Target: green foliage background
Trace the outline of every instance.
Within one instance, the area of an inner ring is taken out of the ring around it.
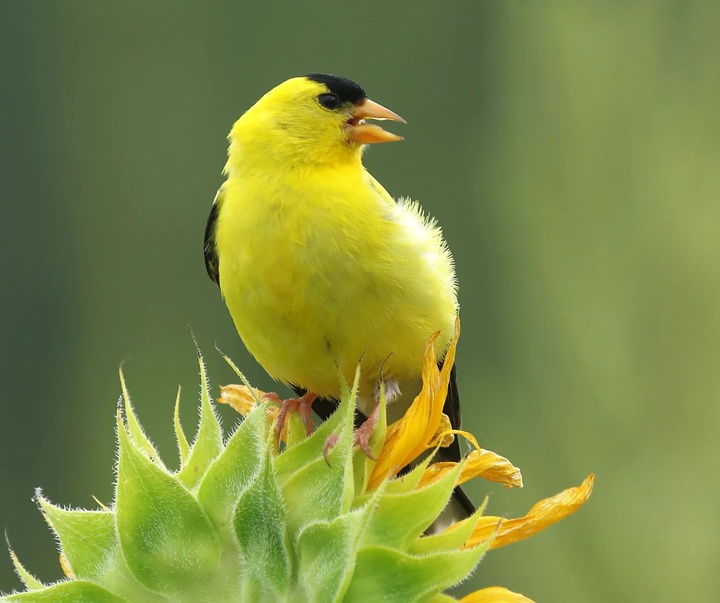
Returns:
[[[340,73],[360,82],[374,99],[404,115],[406,143],[372,148],[365,163],[392,194],[416,197],[441,222],[458,262],[463,325],[458,361],[466,424],[485,446],[510,457],[525,472],[525,490],[473,486],[476,499],[491,491],[490,513],[522,514],[538,499],[580,482],[590,470],[598,473],[595,496],[578,515],[530,541],[491,553],[462,591],[498,583],[544,602],[715,601],[720,587],[720,489],[716,483],[720,414],[720,81],[717,3],[674,0],[637,2],[394,1],[372,5],[302,1],[287,3],[132,1],[128,2],[5,0],[0,5],[0,185],[1,205],[0,521],[25,565],[47,580],[61,576],[51,536],[30,498],[39,484],[52,501],[80,506],[111,500],[117,368],[123,359],[139,415],[165,457],[173,458],[170,418],[177,383],[183,384],[185,423],[196,417],[197,370],[190,337],[191,326],[207,354],[213,385],[233,380],[230,371],[212,351],[216,341],[260,387],[273,386],[243,349],[215,287],[205,276],[201,253],[203,228],[225,157],[225,136],[233,121],[264,92],[287,77],[312,71]],[[7,557],[0,556],[0,591],[19,586]]]

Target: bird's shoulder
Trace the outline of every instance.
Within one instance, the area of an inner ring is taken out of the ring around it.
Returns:
[[[381,203],[394,208],[396,204],[395,200],[382,185],[379,181],[372,176],[369,172],[365,171],[363,176],[365,185],[369,188],[372,193]]]

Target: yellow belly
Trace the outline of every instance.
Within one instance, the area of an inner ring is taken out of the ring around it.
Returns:
[[[328,188],[326,179],[318,178],[315,186],[306,178],[300,186],[257,186],[255,181],[226,182],[225,197],[218,220],[217,247],[220,260],[220,287],[238,331],[249,351],[272,377],[302,387],[324,397],[339,396],[341,375],[351,383],[358,362],[362,360],[363,391],[371,391],[379,376],[401,382],[418,379],[424,346],[433,332],[442,331],[436,345],[438,355],[443,355],[451,335],[457,309],[452,262],[444,248],[439,233],[408,206],[390,204],[363,180]]]

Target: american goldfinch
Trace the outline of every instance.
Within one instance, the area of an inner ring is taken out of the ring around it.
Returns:
[[[237,120],[230,131],[226,179],[215,196],[205,234],[205,262],[210,278],[217,283],[244,344],[270,376],[306,393],[292,402],[309,417],[309,403],[325,419],[340,394],[340,374],[351,383],[359,361],[362,367],[357,409],[368,417],[377,403],[380,379],[385,383],[389,422],[402,416],[420,389],[423,352],[430,337],[439,331],[435,344],[437,357],[442,359],[451,338],[458,309],[456,279],[452,257],[435,221],[425,215],[418,204],[407,199],[395,200],[362,165],[362,154],[368,144],[403,140],[366,119],[404,121],[400,116],[369,99],[359,85],[343,77],[316,73],[290,79],[268,92]],[[456,429],[460,424],[460,410],[454,371],[444,411]],[[457,519],[473,511],[473,506],[460,491]],[[456,461],[461,457],[457,442],[443,453]]]

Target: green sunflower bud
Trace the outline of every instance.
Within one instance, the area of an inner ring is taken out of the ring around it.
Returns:
[[[345,388],[338,410],[309,437],[301,421],[291,415],[283,447],[278,448],[274,419],[278,410],[250,386],[234,386],[245,400],[246,417],[230,437],[225,440],[211,400],[204,361],[198,353],[201,373],[201,416],[194,442],[189,445],[179,421],[176,400],[174,426],[182,465],[176,473],[167,469],[136,418],[122,375],[123,402],[117,420],[118,465],[114,504],[95,510],[69,510],[53,505],[38,491],[37,504],[59,541],[65,580],[46,586],[26,570],[11,550],[13,561],[26,590],[0,597],[0,601],[44,603],[233,602],[282,602],[453,601],[442,592],[466,578],[498,536],[510,541],[518,530],[539,531],[546,516],[539,510],[504,534],[500,518],[481,517],[482,511],[436,535],[425,534],[446,505],[456,485],[470,476],[494,472],[495,480],[519,485],[519,471],[504,458],[481,450],[477,461],[430,465],[430,456],[402,477],[396,477],[394,454],[407,458],[407,450],[392,444],[399,430],[413,428],[413,424],[387,427],[383,403],[371,445],[376,462],[354,448],[353,425],[356,389]],[[431,440],[448,438],[438,423],[428,429],[427,420],[422,420],[423,437],[412,444],[420,453],[436,446]],[[466,601],[530,601],[498,587],[473,594]],[[575,509],[590,495],[587,487],[579,494],[553,503],[553,521]],[[442,375],[432,375],[415,404],[438,398],[432,388],[442,387]],[[329,450],[325,444],[331,436],[335,443]]]

